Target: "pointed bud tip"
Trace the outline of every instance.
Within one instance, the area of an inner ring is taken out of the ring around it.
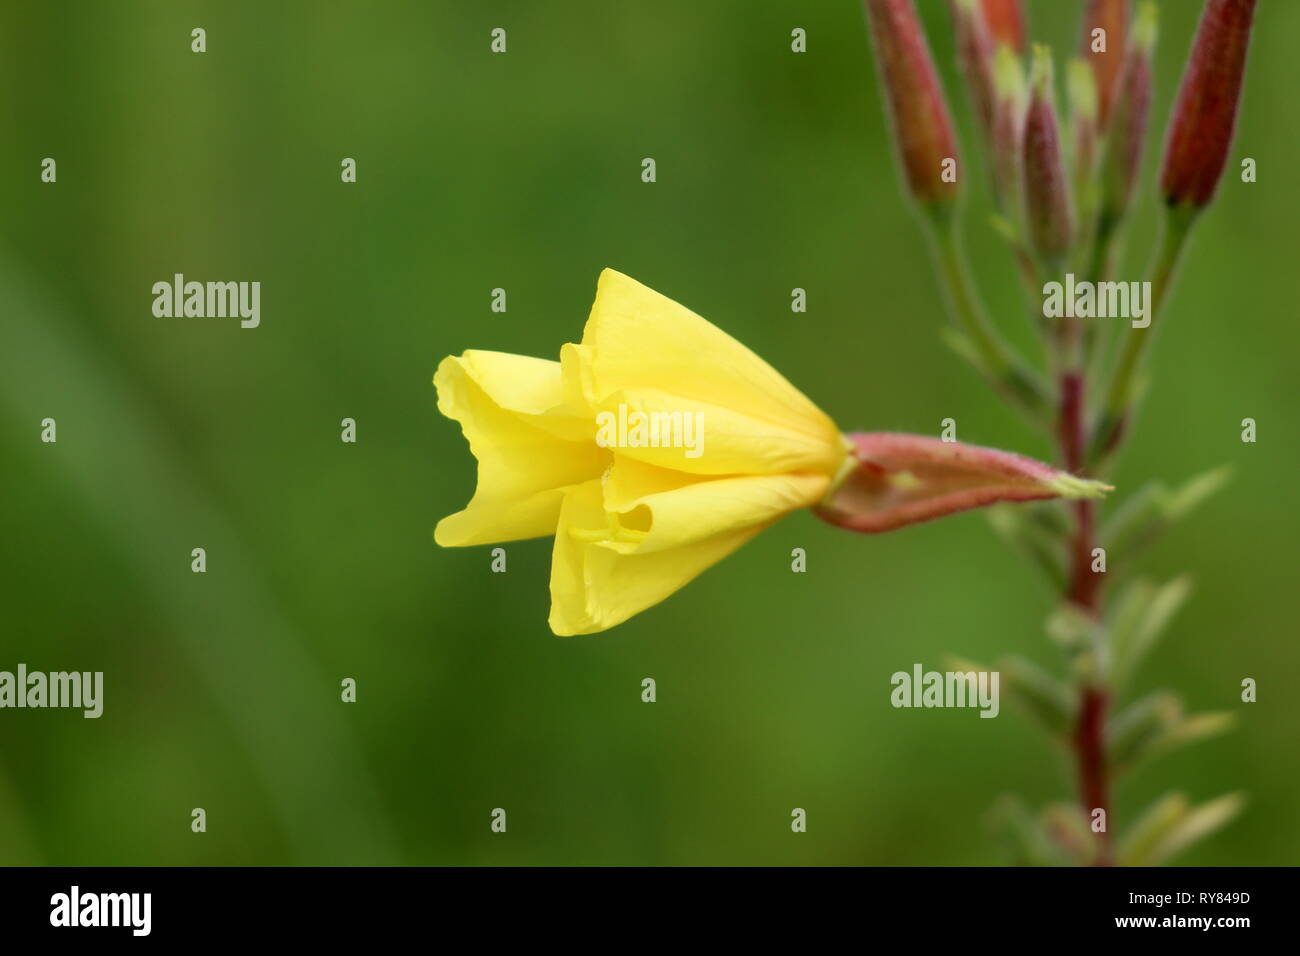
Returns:
[[[1053,64],[1051,48],[1044,44],[1034,44],[1030,76],[1030,86],[1036,96],[1050,98],[1053,81]]]
[[[1068,499],[1101,499],[1109,492],[1114,490],[1114,486],[1095,480],[1082,478],[1066,473],[1061,473],[1044,482],[1045,486],[1054,492],[1060,497]]]
[[[1087,62],[1079,58],[1070,60],[1067,70],[1067,83],[1072,111],[1078,116],[1091,121],[1097,119],[1098,109],[1098,91],[1094,72]]]
[[[999,100],[1009,101],[1023,107],[1026,90],[1025,76],[1020,59],[1008,44],[1000,44],[996,50],[994,62],[994,80],[995,94]]]
[[[1144,54],[1150,54],[1155,44],[1158,32],[1158,9],[1154,0],[1146,0],[1139,7],[1135,17],[1131,37],[1132,48]]]

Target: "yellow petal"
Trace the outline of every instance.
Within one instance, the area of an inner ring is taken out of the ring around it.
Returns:
[[[774,470],[818,470],[834,475],[846,453],[837,428],[810,400],[759,357],[729,335],[686,308],[622,274],[606,268],[600,276],[596,298],[576,357],[583,369],[583,386],[591,403],[601,408],[621,392],[621,400],[669,410],[713,410],[718,422],[704,421],[709,446],[701,458],[673,464],[673,468],[700,473],[768,473]],[[727,466],[710,467],[716,448],[719,461],[726,450]],[[772,464],[775,456],[789,463],[777,468]]]
[[[645,554],[693,544],[722,533],[767,524],[792,511],[816,504],[827,491],[831,479],[819,473],[809,473],[705,478],[664,469],[616,454],[614,464],[603,484],[603,508],[619,533],[607,540],[591,539],[595,545],[626,554]]]
[[[559,636],[600,632],[661,601],[755,536],[758,532],[789,511],[815,501],[824,492],[829,480],[823,475],[766,476],[701,479],[620,458],[606,481],[592,481],[569,490],[565,495],[552,557],[550,627]]]
[[[609,429],[620,441],[612,446],[620,454],[665,468],[701,475],[774,474],[807,471],[835,474],[848,448],[837,432],[831,445],[826,436],[758,419],[744,412],[650,388],[639,388],[611,393],[596,406],[595,415],[609,415],[608,422],[625,421],[627,427]],[[645,426],[638,438],[633,427],[638,414]]]
[[[587,415],[574,415],[564,404],[565,395],[559,363],[503,353],[469,350],[462,356],[443,359],[434,378],[441,413],[459,422],[479,465],[476,492],[465,509],[439,521],[434,538],[443,547],[510,541],[554,533],[565,488],[600,475],[609,463],[609,453],[593,444]]]

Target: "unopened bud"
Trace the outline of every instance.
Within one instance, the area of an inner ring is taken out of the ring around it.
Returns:
[[[982,0],[984,16],[996,43],[1009,45],[1017,54],[1024,54],[1026,40],[1025,17],[1021,0]]]
[[[864,0],[901,164],[911,193],[924,206],[938,209],[947,208],[958,195],[957,181],[945,182],[943,176],[948,163],[957,161],[957,148],[947,106],[922,29],[910,0]]]
[[[1129,206],[1141,164],[1147,134],[1148,116],[1152,92],[1152,55],[1157,33],[1156,6],[1153,0],[1145,0],[1138,9],[1126,59],[1124,72],[1115,102],[1102,174],[1101,224],[1103,229],[1110,229],[1123,218]]]
[[[1199,209],[1211,201],[1226,162],[1237,115],[1251,29],[1255,0],[1207,0],[1179,90],[1166,145],[1160,186],[1170,206],[1186,204]]]
[[[1030,82],[1030,100],[1026,122],[1023,151],[1023,176],[1024,204],[1029,234],[1033,247],[1046,263],[1056,265],[1066,256],[1072,244],[1074,232],[1073,206],[1062,155],[1057,117],[1053,99],[1051,53],[1046,47],[1036,44]]]
[[[1098,498],[1111,489],[1108,485],[1076,477],[1029,458],[993,449],[910,434],[879,432],[847,435],[855,449],[852,466],[844,472],[840,482],[814,512],[830,524],[865,533],[881,532],[1001,501],[1023,501],[1058,498]]]
[[[995,44],[977,0],[950,0],[956,38],[958,58],[976,116],[987,142],[992,137],[994,118],[994,68]]]
[[[1101,130],[1107,129],[1123,68],[1127,42],[1126,36],[1129,17],[1129,0],[1089,0],[1084,15],[1080,55],[1091,67],[1096,83],[1098,106],[1098,124]],[[1104,41],[1104,50],[1099,49]]]
[[[998,48],[995,58],[993,132],[991,142],[993,157],[995,188],[999,204],[1013,224],[1019,227],[1022,204],[1021,174],[1023,159],[1023,139],[1028,96],[1023,68],[1020,60],[1008,45]]]

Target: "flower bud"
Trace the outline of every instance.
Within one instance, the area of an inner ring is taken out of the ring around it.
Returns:
[[[1021,178],[1024,128],[1028,97],[1022,63],[1009,46],[1003,45],[996,50],[994,70],[993,127],[991,143],[995,188],[999,204],[1014,225],[1019,226],[1022,199]]]
[[[1101,227],[1107,231],[1121,220],[1128,208],[1139,171],[1146,138],[1147,123],[1152,91],[1152,55],[1157,31],[1155,2],[1147,0],[1139,7],[1130,40],[1123,77],[1116,97],[1102,172]]]
[[[924,206],[938,210],[946,209],[957,196],[957,182],[943,182],[944,160],[957,160],[957,148],[949,113],[924,34],[910,0],[866,0],[865,4],[901,164],[911,193]]]
[[[1052,66],[1050,50],[1036,44],[1030,82],[1031,92],[1024,137],[1022,177],[1028,232],[1034,248],[1047,264],[1057,264],[1069,251],[1074,236],[1074,217],[1070,190],[1064,166],[1052,89]]]
[[[992,137],[994,117],[994,68],[995,44],[977,0],[950,0],[959,61],[977,119],[986,140]]]
[[[1077,200],[1082,204],[1088,191],[1095,165],[1098,145],[1098,95],[1094,72],[1084,60],[1076,59],[1070,62],[1067,71],[1067,87],[1070,104],[1070,116],[1073,132],[1074,177]]]
[[[1169,206],[1187,204],[1197,209],[1206,206],[1212,198],[1225,165],[1238,110],[1255,0],[1207,0],[1187,67],[1183,75],[1167,139],[1161,181],[1161,187]]]
[[[1096,83],[1099,127],[1103,130],[1107,128],[1123,68],[1127,42],[1126,34],[1129,17],[1129,0],[1089,0],[1084,16],[1080,52],[1081,57],[1090,64]],[[1098,40],[1092,33],[1098,29],[1105,30],[1105,52],[1094,50]]]
[[[877,533],[1001,501],[1100,497],[1111,488],[1101,483],[1075,477],[1028,458],[1006,452],[924,436],[886,432],[848,434],[854,448],[852,464],[814,513],[831,524],[865,533]]]
[[[983,12],[991,33],[996,43],[1009,45],[1017,54],[1023,54],[1025,50],[1025,19],[1021,0],[982,0]]]

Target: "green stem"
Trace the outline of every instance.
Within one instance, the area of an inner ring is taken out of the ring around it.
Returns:
[[[930,220],[940,276],[944,284],[953,318],[966,337],[974,352],[981,370],[996,390],[1005,396],[1035,424],[1042,425],[1048,421],[1049,403],[1047,392],[1041,381],[1001,338],[987,319],[968,271],[960,246],[955,220],[951,218],[934,218]]]
[[[1156,323],[1170,287],[1179,260],[1198,210],[1188,207],[1174,207],[1167,210],[1152,270],[1151,298],[1148,309],[1150,321],[1146,328],[1129,328],[1120,352],[1094,438],[1090,459],[1099,465],[1111,458],[1133,416],[1138,379],[1156,329]]]

